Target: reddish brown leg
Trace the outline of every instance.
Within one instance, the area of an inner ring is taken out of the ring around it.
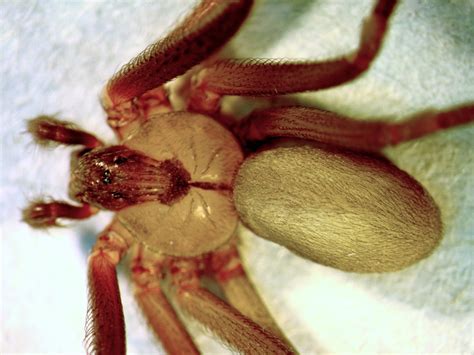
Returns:
[[[94,148],[103,145],[101,141],[93,135],[77,128],[73,123],[59,120],[54,117],[42,115],[28,121],[27,127],[28,131],[32,134],[38,144],[43,145],[47,145],[53,143],[57,143],[69,145],[82,145],[88,148]]]
[[[129,133],[141,126],[153,114],[168,112],[172,111],[172,107],[169,98],[168,91],[162,86],[148,91],[139,97],[137,97],[132,99],[119,105],[109,107],[103,102],[103,106],[107,113],[107,122],[117,135],[117,137],[121,140],[127,137]]]
[[[32,135],[37,143],[41,145],[59,144],[72,145],[81,145],[87,148],[95,148],[104,144],[93,135],[77,128],[74,124],[56,119],[55,117],[42,115],[30,120],[27,125],[27,129]],[[66,202],[58,201],[52,201],[48,202],[42,201],[34,201],[28,207],[23,210],[23,220],[31,226],[35,228],[43,228],[59,226],[58,220],[63,219],[73,219],[77,220],[86,219],[98,212],[98,209],[87,204],[75,206]]]
[[[203,0],[188,16],[187,18],[166,37],[148,47],[110,79],[106,87],[104,95],[104,103],[107,108],[116,106],[141,95],[147,91],[158,87],[179,75],[184,73],[193,66],[200,63],[220,48],[233,36],[247,16],[253,3],[252,0],[219,1]]]
[[[93,249],[89,258],[89,269],[88,273],[89,285],[89,297],[88,314],[86,328],[85,344],[88,353],[107,354],[125,354],[126,347],[125,342],[125,329],[123,313],[115,267],[128,248],[128,243],[122,235],[118,234],[116,226],[112,223],[99,237]]]
[[[151,113],[164,112],[172,110],[167,89],[161,85],[184,73],[210,56],[226,43],[238,29],[247,16],[253,3],[252,0],[219,1],[203,0],[184,21],[167,36],[161,40],[149,46],[141,53],[112,77],[105,88],[102,95],[102,104],[108,116],[107,121],[120,140],[127,137],[129,133],[147,120]]]
[[[162,291],[160,285],[160,279],[162,278],[161,263],[154,253],[147,252],[141,244],[134,252],[132,263],[132,279],[135,286],[135,296],[139,305],[147,319],[150,326],[169,354],[198,354],[199,352],[188,333]]]
[[[289,342],[274,320],[261,299],[252,283],[248,278],[242,264],[240,256],[235,241],[229,244],[212,253],[208,262],[210,271],[223,290],[227,300],[238,310],[244,315],[263,327],[269,330],[286,342],[289,347],[291,347]]]
[[[402,122],[394,123],[379,121],[363,122],[340,116],[331,112],[311,108],[297,107],[287,107],[261,110],[255,112],[250,115],[239,133],[244,141],[255,141],[264,139],[268,137],[292,137],[312,140],[357,150],[376,152],[385,147],[398,144],[407,141],[445,129],[474,121],[474,103],[440,112],[427,111],[413,116]]]
[[[23,220],[32,227],[37,228],[46,228],[48,227],[59,226],[58,220],[63,218],[68,219],[75,219],[77,220],[86,219],[99,211],[95,208],[87,204],[80,206],[75,206],[65,202],[57,201],[48,202],[40,201],[35,201],[23,210]]]
[[[181,308],[188,314],[196,319],[232,347],[244,353],[251,354],[290,354],[294,352],[280,339],[271,332],[263,328],[205,289],[200,286],[197,260],[172,258],[169,262],[169,268],[172,275],[176,298]]]
[[[215,95],[247,95],[251,96],[264,95],[278,95],[297,92],[322,89],[342,84],[355,78],[368,69],[370,64],[379,51],[387,28],[387,22],[397,2],[396,0],[379,0],[372,14],[364,23],[358,50],[343,57],[323,62],[302,62],[286,63],[279,60],[272,61],[255,59],[241,60],[227,59],[217,61],[197,74],[195,91],[192,101],[195,106],[207,96],[215,100]]]

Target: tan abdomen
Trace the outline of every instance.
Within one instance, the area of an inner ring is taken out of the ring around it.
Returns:
[[[441,238],[442,228],[439,211],[431,197],[417,181],[387,161],[353,153],[324,150],[308,145],[295,147],[282,147],[262,152],[246,160],[240,170],[235,184],[234,197],[237,209],[244,224],[260,236],[280,244],[305,257],[319,263],[347,271],[366,272],[381,272],[401,269],[429,255]]]

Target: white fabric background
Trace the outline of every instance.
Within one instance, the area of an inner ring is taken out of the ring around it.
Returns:
[[[38,195],[65,199],[68,174],[69,149],[45,150],[36,147],[25,132],[25,119],[42,113],[53,114],[71,120],[108,141],[114,141],[98,102],[98,94],[103,84],[120,66],[169,29],[193,2],[162,0],[120,3],[40,1],[0,2],[1,204],[2,289],[1,294],[1,353],[82,353],[86,302],[86,258],[94,238],[111,216],[105,214],[74,226],[40,233],[20,222],[20,209]],[[322,349],[336,353],[473,352],[473,289],[474,129],[473,125],[442,133],[387,150],[388,156],[423,183],[440,206],[445,224],[445,235],[441,245],[430,258],[401,272],[377,275],[348,274],[307,262],[278,246],[244,233],[244,254],[249,272],[275,316],[299,351],[308,355]],[[474,5],[472,0],[442,1],[405,0],[398,8],[381,55],[368,74],[355,82],[339,88],[302,96],[304,100],[338,112],[368,119],[382,117],[394,120],[426,108],[442,108],[474,100]],[[248,23],[234,43],[234,52],[240,57],[324,58],[346,52],[356,46],[362,17],[369,11],[372,1],[342,0],[286,1],[260,1]],[[147,330],[134,304],[128,285],[122,271],[120,278],[127,325],[128,349],[130,353],[153,353],[161,351]],[[207,353],[222,353],[227,351],[191,325],[202,350]]]

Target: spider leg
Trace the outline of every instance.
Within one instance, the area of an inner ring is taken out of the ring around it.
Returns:
[[[232,347],[244,353],[292,354],[293,350],[274,334],[261,326],[207,290],[200,286],[199,271],[199,260],[191,258],[169,258],[169,268],[174,287],[175,298],[182,309],[209,329],[226,343]]]
[[[22,211],[23,219],[24,221],[34,228],[46,228],[54,226],[59,226],[58,219],[74,219],[76,220],[87,219],[99,211],[92,206],[85,204],[77,207],[66,202],[58,201],[44,202],[46,201],[35,201]]]
[[[80,129],[72,123],[60,120],[52,116],[42,115],[28,121],[27,128],[28,131],[39,145],[48,145],[53,143],[69,145],[82,145],[87,148],[95,148],[103,145],[103,143],[95,136]]]
[[[126,349],[125,340],[125,328],[123,312],[117,278],[116,271],[116,266],[125,252],[127,251],[130,241],[125,239],[126,234],[122,234],[122,228],[116,223],[112,223],[106,230],[101,233],[92,251],[88,261],[89,300],[88,305],[85,342],[87,353],[114,354],[125,354]]]
[[[121,68],[107,83],[104,93],[103,100],[106,107],[116,106],[141,95],[147,91],[157,87],[182,74],[195,65],[200,63],[221,48],[236,32],[247,16],[253,4],[252,0],[223,1],[203,0],[179,25],[164,38],[149,46],[141,53],[126,65]]]
[[[140,244],[133,252],[132,265],[132,278],[135,288],[135,296],[139,305],[147,319],[150,326],[169,354],[198,354],[199,352],[188,333],[161,289],[160,282],[161,277],[160,260],[149,252]]]
[[[386,32],[388,21],[395,8],[397,0],[379,0],[370,16],[365,20],[361,35],[359,47],[356,51],[345,56],[322,62],[301,61],[297,62],[286,62],[279,60],[257,59],[224,59],[215,61],[196,74],[194,91],[189,102],[191,107],[206,107],[210,105],[205,100],[217,101],[215,96],[228,95],[259,96],[278,95],[313,90],[318,90],[339,85],[354,79],[367,70],[380,49]]]
[[[454,107],[444,111],[425,111],[414,115],[401,122],[392,123],[380,120],[376,121],[359,121],[330,112],[314,108],[294,107],[273,108],[256,111],[251,114],[240,128],[239,134],[243,141],[255,141],[262,140],[268,137],[289,137],[307,139],[360,151],[378,152],[385,147],[395,145],[446,129],[474,121],[474,104],[470,103],[463,106]]]
[[[138,128],[147,121],[149,117],[154,114],[164,113],[172,111],[172,107],[169,98],[169,94],[167,90],[164,86],[161,86],[146,92],[142,95],[116,106],[104,107],[107,113],[107,123],[114,131],[120,140],[125,138],[134,130]]]
[[[189,69],[205,60],[223,46],[235,33],[246,18],[253,4],[253,0],[217,1],[203,0],[177,27],[164,38],[149,46],[141,53],[118,71],[109,81],[103,91],[101,101],[108,116],[107,121],[120,139],[126,137],[128,133],[146,120],[150,113],[171,111],[168,91],[162,85],[174,78],[185,73]]]
[[[274,333],[291,346],[264,304],[251,281],[249,279],[242,264],[238,249],[235,241],[232,242],[211,253],[208,261],[208,268],[211,274],[219,284],[230,304],[241,312],[244,316],[248,317],[258,324]]]

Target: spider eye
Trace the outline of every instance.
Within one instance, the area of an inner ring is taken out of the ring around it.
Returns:
[[[103,175],[102,182],[107,185],[112,183],[112,180],[110,170],[108,170],[108,169],[104,171]]]
[[[117,199],[121,199],[123,198],[123,194],[119,192],[112,192],[112,198]]]
[[[119,165],[123,164],[123,163],[127,162],[128,159],[125,157],[121,156],[117,156],[113,159],[113,163]]]

